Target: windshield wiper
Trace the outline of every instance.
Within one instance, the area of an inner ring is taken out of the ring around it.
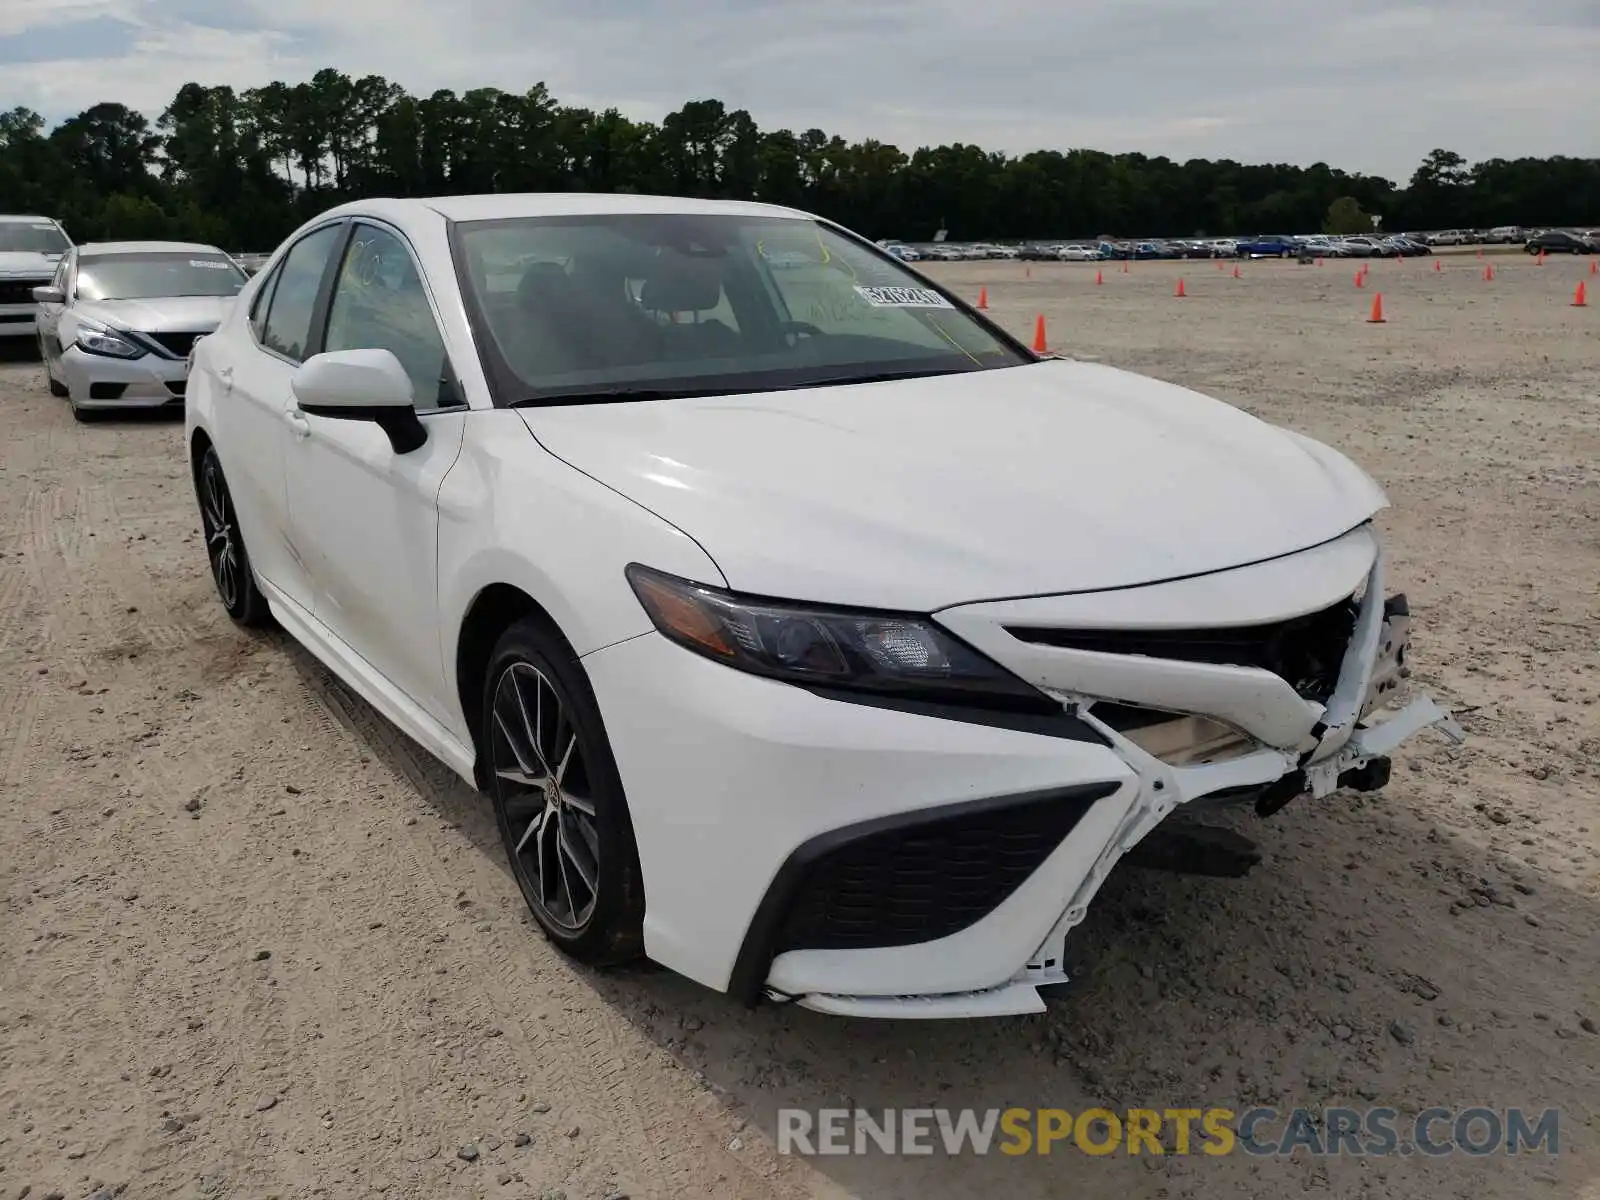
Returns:
[[[800,390],[812,388],[897,381],[965,373],[971,369],[962,367],[919,371],[845,374],[818,378],[780,386],[770,390]]]
[[[711,388],[652,388],[610,387],[584,391],[532,396],[510,402],[506,407],[513,408],[575,404],[698,398],[737,394],[748,389],[738,389],[725,387]]]

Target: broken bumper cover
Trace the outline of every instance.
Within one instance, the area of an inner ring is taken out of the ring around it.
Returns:
[[[1430,725],[1456,738],[1461,732],[1433,701],[1422,696],[1380,722],[1379,713],[1404,673],[1410,619],[1402,604],[1385,603],[1383,562],[1368,529],[1290,559],[1106,597],[1063,597],[962,607],[935,615],[952,631],[1061,701],[1061,720],[1037,728],[829,698],[720,667],[650,634],[585,656],[629,796],[646,893],[645,948],[652,960],[749,1002],[765,997],[841,1015],[941,1018],[1038,1012],[1040,987],[1065,982],[1065,942],[1117,862],[1178,808],[1204,797],[1278,788],[1324,796]],[[1008,631],[1018,624],[1083,624],[1102,612],[1105,629],[1199,620],[1219,625],[1275,621],[1360,594],[1325,702],[1310,701],[1270,670],[1027,644]],[[1108,716],[1111,706],[1143,705],[1208,717],[1240,735],[1234,752],[1205,761],[1174,762],[1146,750]],[[987,868],[999,860],[1009,877],[996,881]]]

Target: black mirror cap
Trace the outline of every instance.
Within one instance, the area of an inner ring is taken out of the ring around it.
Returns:
[[[385,431],[396,454],[404,455],[421,448],[428,441],[426,428],[418,417],[415,408],[409,405],[358,407],[311,405],[301,404],[301,411],[308,415],[334,419],[371,421]]]

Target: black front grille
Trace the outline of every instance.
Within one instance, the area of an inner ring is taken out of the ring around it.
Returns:
[[[1000,905],[1044,862],[1096,801],[1116,788],[1106,785],[960,805],[908,823],[896,818],[843,832],[842,842],[808,859],[797,874],[773,947],[773,953],[802,949],[851,949],[910,945],[949,936],[974,924]]]
[[[186,380],[169,380],[166,384],[167,389],[175,397],[184,397],[186,390]]]
[[[33,279],[12,279],[0,280],[0,305],[34,304],[33,288],[47,285],[52,281],[49,276]]]
[[[1303,697],[1322,703],[1331,696],[1354,628],[1359,606],[1352,597],[1320,611],[1299,617],[1263,625],[1177,630],[1082,630],[1036,627],[1007,627],[1010,634],[1022,641],[1071,649],[1223,665],[1254,667],[1266,670],[1284,679]]]
[[[206,331],[174,332],[144,333],[143,336],[155,342],[176,357],[187,358],[193,343]]]

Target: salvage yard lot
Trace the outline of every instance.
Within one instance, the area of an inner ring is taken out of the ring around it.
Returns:
[[[662,972],[593,975],[560,959],[527,924],[486,806],[280,633],[246,634],[227,622],[208,581],[178,423],[165,419],[75,425],[34,362],[11,352],[0,374],[0,1196],[89,1195],[102,1184],[131,1197],[479,1196],[966,1197],[1000,1185],[1009,1196],[1278,1197],[1316,1187],[1333,1196],[1600,1196],[1600,309],[1568,304],[1587,261],[1498,259],[1493,283],[1471,257],[1374,263],[1361,291],[1347,265],[1245,264],[1238,280],[1204,262],[1099,266],[981,262],[926,268],[1025,337],[1043,312],[1053,346],[1210,392],[1346,450],[1387,488],[1392,577],[1412,600],[1417,681],[1460,713],[1470,741],[1457,749],[1428,734],[1410,744],[1384,794],[1297,801],[1271,820],[1229,818],[1262,845],[1266,862],[1243,882],[1118,872],[1069,946],[1081,977],[1039,1018],[966,1024],[866,1024],[771,1008],[752,1013]],[[772,1139],[779,1107],[1202,1106],[1560,1107],[1560,1156],[1415,1159],[1090,1158],[1062,1145],[1050,1158],[780,1158]],[[1389,322],[1364,320],[1381,289]]]

